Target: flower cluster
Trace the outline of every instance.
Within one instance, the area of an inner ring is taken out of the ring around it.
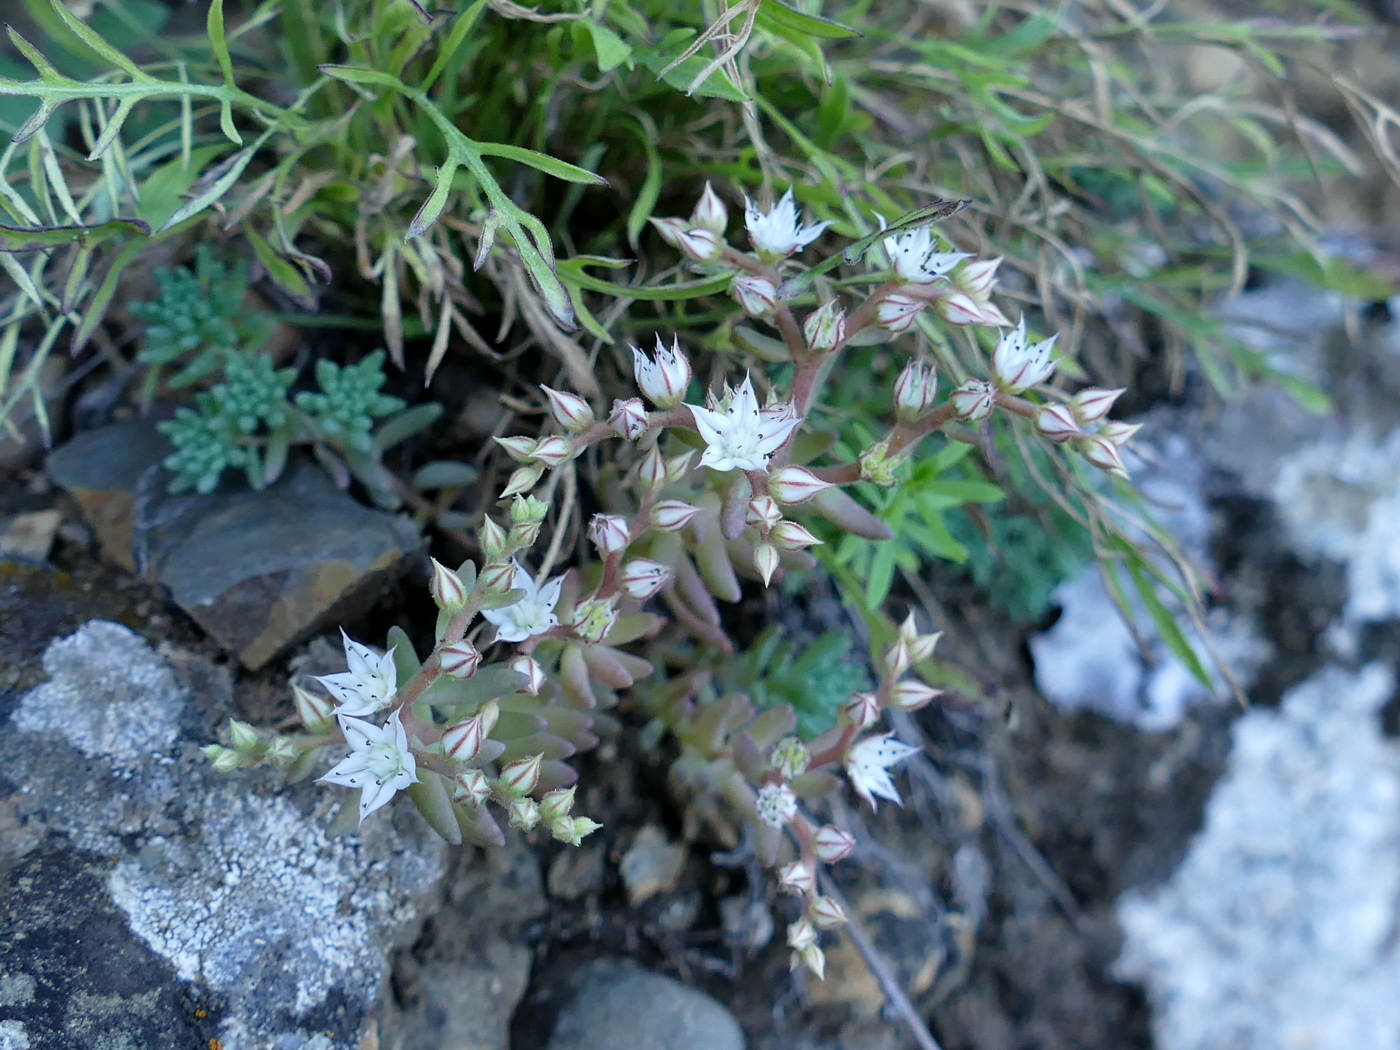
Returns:
[[[770,587],[795,570],[812,570],[825,528],[875,540],[889,536],[888,526],[841,490],[854,482],[897,486],[902,465],[924,438],[943,430],[965,441],[993,414],[1111,473],[1124,474],[1118,450],[1137,428],[1107,418],[1121,390],[1084,389],[1068,398],[1053,388],[1058,337],[1032,339],[1025,316],[1013,327],[993,301],[999,264],[942,245],[929,227],[889,228],[882,217],[876,287],[859,303],[822,295],[802,319],[794,313],[794,255],[816,242],[834,223],[804,222],[791,189],[766,211],[744,198],[749,253],[727,243],[727,207],[708,184],[689,218],[653,218],[655,228],[691,262],[725,278],[742,312],[771,325],[788,372],[777,386],[757,372],[694,394],[695,368],[678,338],[657,336],[653,350],[631,347],[631,381],[606,411],[579,393],[542,386],[538,403],[546,424],[536,433],[494,439],[514,466],[498,494],[505,516],[485,514],[476,533],[482,559],[453,569],[434,561],[428,590],[438,611],[434,649],[421,660],[402,631],[391,634],[384,654],[344,637],[346,671],[317,679],[331,699],[295,686],[294,701],[306,734],[266,738],[241,722],[230,727],[231,746],[207,749],[220,769],[266,759],[302,772],[325,747],[340,747],[342,756],[321,781],[360,790],[360,820],[403,791],[429,823],[451,841],[500,842],[501,833],[487,809],[494,803],[524,833],[545,827],[558,840],[576,844],[599,825],[574,813],[572,754],[596,744],[594,713],[618,705],[622,692],[647,679],[631,696],[674,732],[683,750],[672,777],[682,790],[719,791],[753,821],[756,854],[800,904],[786,935],[794,965],[824,973],[820,933],[847,921],[838,903],[819,892],[821,870],[857,847],[847,830],[813,821],[806,804],[830,790],[838,772],[863,801],[901,803],[896,771],[920,752],[888,729],[886,711],[917,712],[941,695],[924,679],[939,636],[920,632],[912,614],[874,662],[879,682],[846,698],[834,725],[803,740],[792,707],[777,704],[759,714],[745,695],[712,696],[701,672],[665,676],[629,646],[651,640],[670,622],[663,657],[673,666],[678,631],[700,652],[733,653],[719,604],[743,599],[742,577]],[[934,321],[1000,331],[984,375],[961,375],[941,394],[936,360],[912,356],[894,383],[889,430],[848,462],[819,465],[797,439],[842,351],[854,340],[887,341]],[[605,442],[615,450],[588,520],[570,520],[574,503],[555,513],[548,565],[554,565],[563,537],[577,537],[580,562],[555,576],[531,553],[552,513],[535,486]]]

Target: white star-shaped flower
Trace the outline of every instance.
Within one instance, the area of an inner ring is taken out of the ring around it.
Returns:
[[[787,256],[815,241],[832,222],[824,221],[809,225],[801,224],[791,187],[769,212],[763,214],[746,195],[745,223],[752,244],[759,252],[774,256]]]
[[[968,252],[935,252],[936,242],[929,227],[924,226],[894,235],[883,239],[882,244],[890,259],[894,271],[901,280],[919,284],[931,284],[945,276],[961,261],[973,257]],[[883,217],[877,215],[883,230],[887,224]]]
[[[536,635],[543,634],[560,622],[554,610],[560,598],[563,576],[557,576],[542,586],[537,586],[533,578],[516,561],[512,588],[525,591],[525,596],[512,605],[497,609],[483,610],[482,616],[497,628],[497,640],[508,642],[519,642]]]
[[[919,748],[907,745],[893,738],[893,734],[866,737],[852,748],[846,760],[847,775],[856,792],[871,805],[872,809],[877,808],[875,797],[883,798],[902,806],[902,800],[889,775],[890,768],[919,752]]]
[[[700,463],[717,471],[765,469],[771,454],[779,448],[801,421],[794,416],[790,406],[780,405],[760,409],[750,378],[746,378],[730,399],[727,408],[720,411],[689,404],[696,426],[707,446]]]
[[[396,709],[382,727],[363,720],[338,714],[337,718],[352,752],[322,777],[321,781],[362,790],[359,806],[359,818],[362,823],[367,815],[386,804],[396,792],[417,781],[415,759],[408,746],[405,731],[400,720],[400,714]]]
[[[1036,344],[1028,344],[1024,315],[1012,331],[1002,336],[993,354],[993,366],[999,385],[1011,393],[1018,393],[1042,382],[1050,376],[1056,366],[1051,356],[1058,333]]]
[[[354,641],[342,630],[344,648],[348,671],[316,678],[330,692],[340,706],[337,713],[358,717],[373,715],[389,704],[395,694],[397,673],[392,649],[381,657],[368,647]]]

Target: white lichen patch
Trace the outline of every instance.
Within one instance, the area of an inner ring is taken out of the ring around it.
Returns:
[[[440,853],[394,852],[397,837],[387,819],[365,824],[363,837],[331,839],[285,798],[240,795],[228,790],[206,798],[197,838],[153,839],[141,853],[118,862],[107,883],[114,900],[128,915],[133,931],[172,963],[181,977],[227,990],[269,966],[282,971],[295,987],[291,1010],[298,1015],[314,1007],[336,984],[361,986],[381,968],[387,932],[416,917],[410,898],[431,886],[441,871]]]
[[[1160,1050],[1366,1050],[1400,1044],[1400,847],[1400,749],[1381,735],[1378,713],[1396,689],[1392,675],[1372,664],[1355,673],[1328,667],[1287,694],[1279,710],[1251,710],[1235,724],[1230,766],[1208,802],[1204,826],[1183,865],[1162,888],[1125,895],[1117,910],[1127,938],[1117,969],[1122,977],[1146,982],[1153,1009],[1155,1044]]]
[[[180,719],[192,711],[191,697],[168,661],[136,634],[116,624],[92,621],[71,636],[51,642],[43,661],[53,679],[22,696],[11,727],[0,725],[0,755],[21,791],[17,796],[24,818],[66,836],[75,848],[114,857],[105,885],[135,934],[183,978],[211,988],[228,1004],[221,1022],[226,1050],[262,1050],[300,1029],[335,1048],[351,1045],[325,1036],[323,1030],[346,1010],[369,1011],[385,973],[385,952],[411,931],[422,904],[442,873],[444,845],[411,810],[376,814],[355,835],[328,839],[323,830],[337,800],[307,782],[288,788],[275,770],[216,773],[198,750],[208,739],[182,739]],[[212,723],[220,697],[200,697]],[[7,978],[0,990],[12,999],[23,991]]]
[[[105,758],[121,769],[130,769],[169,749],[178,737],[178,721],[185,697],[168,664],[135,632],[119,624],[94,619],[68,637],[51,642],[41,661],[50,680],[25,694],[12,720],[24,732],[57,734],[90,758]]]

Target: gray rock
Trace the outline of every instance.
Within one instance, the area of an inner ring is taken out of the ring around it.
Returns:
[[[548,1045],[549,1050],[691,1050],[743,1050],[746,1042],[740,1025],[727,1008],[708,995],[668,977],[648,973],[627,964],[602,962],[589,965],[577,978],[573,995],[561,1010]]]
[[[41,564],[47,560],[61,521],[61,513],[55,510],[42,510],[17,515],[0,527],[0,557],[37,564]]]
[[[262,666],[292,646],[370,604],[406,566],[421,541],[412,519],[365,507],[337,488],[325,473],[307,460],[294,461],[277,483],[258,493],[232,477],[213,494],[172,496],[165,490],[169,477],[159,465],[170,446],[149,422],[135,420],[79,435],[49,457],[49,472],[78,502],[109,559],[159,581],[187,614],[251,670]]]
[[[49,681],[0,706],[0,830],[12,825],[25,834],[0,834],[0,1019],[21,1024],[34,1050],[57,1050],[79,1045],[140,1048],[207,1045],[215,1037],[229,1050],[291,1045],[334,1050],[355,1046],[359,1028],[378,998],[387,949],[411,936],[443,869],[443,846],[409,807],[395,807],[354,836],[327,840],[322,829],[341,797],[308,783],[288,787],[272,772],[215,773],[198,750],[229,712],[229,677],[202,659],[170,650],[153,652],[134,631],[98,620],[50,646],[43,659]]]
[[[1393,675],[1376,664],[1353,673],[1329,667],[1290,691],[1278,710],[1252,710],[1235,723],[1229,768],[1207,805],[1205,824],[1182,867],[1159,890],[1127,894],[1117,909],[1127,938],[1117,966],[1120,976],[1147,983],[1157,1050],[1275,1050],[1281,1046],[1317,1050],[1368,1050],[1400,1044],[1400,943],[1394,933],[1400,926],[1400,750],[1381,735],[1378,713],[1395,691]]]
[[[414,984],[415,1005],[402,1028],[404,1050],[504,1050],[509,1044],[509,1027],[514,1008],[527,989],[532,956],[528,948],[497,941],[465,962],[432,962],[418,970]]]

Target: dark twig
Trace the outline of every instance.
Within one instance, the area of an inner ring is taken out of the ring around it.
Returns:
[[[829,875],[823,873],[820,880],[821,892],[835,901],[851,918],[844,928],[880,985],[889,1003],[900,1016],[908,1030],[921,1050],[941,1050],[940,1046],[928,1029],[913,1003],[907,996],[890,966],[851,911],[844,896]]]

